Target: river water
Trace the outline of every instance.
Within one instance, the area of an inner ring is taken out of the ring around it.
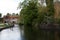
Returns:
[[[8,29],[6,29],[0,32],[0,40],[21,40],[22,39],[20,31],[18,27],[18,25],[15,25],[13,29],[14,30]]]

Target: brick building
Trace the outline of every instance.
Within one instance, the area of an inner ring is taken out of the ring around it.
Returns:
[[[13,22],[18,23],[19,17],[18,15],[8,15],[10,16],[7,15],[3,17],[4,21],[4,22],[11,23]]]

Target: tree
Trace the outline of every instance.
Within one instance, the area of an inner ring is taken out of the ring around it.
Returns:
[[[26,38],[26,40],[43,40],[41,39],[41,35],[40,35],[41,33],[39,28],[40,26],[39,26],[41,23],[44,23],[44,22],[47,23],[47,19],[50,24],[53,19],[53,15],[54,15],[54,8],[53,8],[53,3],[52,0],[50,0],[50,1],[46,0],[46,3],[47,3],[47,7],[43,7],[40,5],[38,4],[38,0],[24,0],[24,2],[22,3],[22,9],[21,8],[20,17],[22,18],[20,19],[21,21],[24,24],[24,34],[25,34],[25,38]],[[43,33],[42,33],[42,36],[43,36]],[[49,20],[47,18],[49,18]],[[22,20],[24,20],[22,21]],[[51,18],[51,19],[50,19]]]
[[[20,14],[23,19],[24,23],[24,31],[26,39],[27,40],[38,40],[36,39],[37,37],[37,33],[36,35],[37,32],[35,27],[33,26],[34,22],[36,22],[38,14],[37,1],[33,1],[35,0],[31,1],[28,1],[28,4],[27,2],[27,0],[26,2],[27,4],[25,5],[24,6],[21,11]],[[34,28],[35,28],[35,29],[34,30]]]
[[[15,16],[17,14],[13,13],[12,12],[12,16]]]
[[[2,16],[1,12],[0,14],[0,18]]]
[[[40,0],[42,5],[43,5],[44,1],[45,0]]]
[[[10,16],[12,14],[8,13],[7,12],[7,16]]]
[[[54,5],[53,0],[46,0],[47,10],[47,15],[46,13],[47,18],[47,22],[49,20],[50,23],[54,21]]]
[[[16,15],[18,16],[20,14],[17,13]]]

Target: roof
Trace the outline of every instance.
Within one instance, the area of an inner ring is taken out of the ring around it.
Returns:
[[[3,18],[7,19],[14,18],[19,18],[19,16],[4,16]]]

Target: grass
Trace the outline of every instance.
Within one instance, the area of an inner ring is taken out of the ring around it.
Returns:
[[[0,28],[9,26],[10,25],[6,25],[5,23],[0,23]]]

